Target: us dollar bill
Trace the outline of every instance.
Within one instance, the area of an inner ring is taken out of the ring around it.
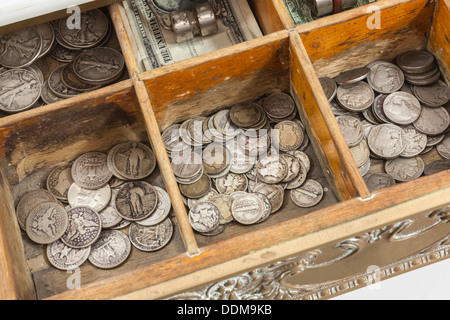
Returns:
[[[313,16],[311,9],[311,2],[315,0],[284,0],[285,5],[289,12],[293,20],[295,25],[303,24],[318,19],[318,17]],[[357,0],[357,4],[356,4],[355,8],[364,5],[375,2],[377,0]]]
[[[262,32],[250,7],[246,0],[222,0],[222,13],[218,19],[219,33],[205,37],[200,37],[181,43],[177,43],[175,34],[161,27],[146,0],[124,0],[123,4],[125,19],[134,39],[130,39],[136,50],[135,54],[142,71],[154,69],[226,47],[262,36]],[[189,1],[179,1],[147,0],[152,2],[162,16],[173,10],[183,9]]]

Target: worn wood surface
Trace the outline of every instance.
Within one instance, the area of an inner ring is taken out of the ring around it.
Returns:
[[[292,28],[295,26],[285,5],[283,0],[248,0],[249,3],[262,29],[264,34],[268,34],[279,31]]]

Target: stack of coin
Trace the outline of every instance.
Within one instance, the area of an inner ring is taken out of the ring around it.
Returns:
[[[173,234],[173,225],[169,215],[171,208],[171,202],[168,193],[162,188],[153,185],[143,180],[150,177],[156,168],[156,160],[152,149],[142,142],[125,142],[115,146],[108,153],[96,152],[89,152],[79,156],[72,164],[55,167],[47,177],[47,190],[43,189],[27,192],[20,200],[17,207],[17,216],[19,223],[33,242],[47,245],[47,256],[50,263],[55,267],[62,270],[70,270],[78,267],[88,260],[98,268],[109,269],[119,266],[128,258],[132,246],[146,252],[159,250],[168,244]],[[119,230],[128,227],[128,234]]]
[[[424,162],[420,156],[431,151],[436,147],[438,151],[445,148],[445,135],[450,125],[450,117],[445,107],[450,100],[450,91],[445,82],[441,80],[435,57],[427,51],[409,51],[398,55],[396,63],[377,60],[362,68],[344,72],[333,79],[324,77],[320,80],[331,107],[356,163],[371,190],[375,190],[391,185],[396,182],[410,181],[424,174]],[[385,172],[374,175],[369,173],[373,160],[385,162]],[[445,158],[446,153],[441,151],[440,155]],[[374,181],[382,181],[375,186]]]
[[[286,192],[290,192],[290,198],[297,206],[307,208],[320,203],[324,193],[322,186],[317,182],[307,178],[311,165],[310,159],[304,152],[310,143],[303,124],[297,117],[297,111],[294,101],[290,95],[283,93],[274,93],[256,101],[241,103],[219,111],[208,117],[189,119],[180,124],[170,125],[162,134],[164,143],[172,160],[172,168],[189,211],[189,220],[193,229],[204,236],[212,236],[223,232],[229,223],[234,222],[244,225],[261,223],[280,210],[284,202]]]
[[[15,113],[52,103],[100,88],[117,80],[122,74],[125,68],[123,57],[121,53],[111,48],[103,47],[109,39],[112,33],[112,27],[108,17],[99,8],[81,13],[80,28],[69,28],[69,18],[65,18],[24,29],[0,36],[0,110],[9,113]],[[43,72],[38,68],[39,60],[49,55],[60,63],[58,67],[52,70],[48,78],[44,78]]]

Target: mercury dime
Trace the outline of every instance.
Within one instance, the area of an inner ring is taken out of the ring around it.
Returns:
[[[447,135],[445,139],[440,143],[436,146],[438,152],[442,157],[446,159],[450,159],[450,135]]]
[[[81,187],[74,182],[69,189],[68,194],[68,201],[71,207],[85,206],[93,209],[98,212],[106,208],[110,201],[111,197],[111,189],[109,185],[107,185],[99,189],[94,190],[86,189]]]
[[[291,190],[290,196],[292,201],[298,206],[303,208],[307,208],[312,207],[318,204],[322,199],[324,195],[324,190],[320,183],[311,179],[309,179],[299,188]]]
[[[445,82],[440,80],[435,83],[431,85],[425,86],[413,86],[413,91],[419,101],[422,102],[425,106],[432,107],[439,107],[443,106],[450,101],[450,90]]]
[[[89,257],[89,261],[95,266],[102,269],[111,269],[117,267],[127,260],[131,252],[131,243],[129,237],[121,231],[113,230],[106,230],[101,233],[97,241],[92,245]]]
[[[409,126],[404,128],[406,141],[406,147],[404,151],[400,155],[401,157],[408,158],[416,157],[424,151],[427,146],[428,139],[426,135],[418,131],[413,126]]]
[[[263,182],[267,184],[274,184],[279,183],[285,179],[288,173],[287,163],[281,158],[275,155],[273,156],[267,156],[262,159],[257,163],[256,168],[256,173],[259,181]]]
[[[42,189],[37,190],[29,191],[22,196],[17,206],[16,211],[17,216],[20,227],[24,230],[26,229],[26,222],[27,218],[32,210],[38,205],[42,203],[53,202],[57,202],[56,198],[49,191]]]
[[[297,150],[302,144],[305,138],[304,132],[302,128],[299,124],[293,121],[282,121],[274,127],[276,134],[273,135],[273,144],[277,146],[281,151],[287,152]]]
[[[305,172],[309,172],[311,168],[311,161],[308,155],[304,152],[299,150],[294,150],[296,151],[289,152],[287,153],[292,155],[296,158],[300,160],[305,168]]]
[[[342,116],[335,117],[338,123],[341,131],[348,146],[351,147],[357,146],[364,138],[364,129],[362,124],[360,120],[352,116],[346,115]]]
[[[21,68],[32,64],[40,55],[42,48],[42,39],[39,33],[35,27],[31,27],[12,32],[8,34],[0,35],[0,65],[1,65],[7,68]]]
[[[221,217],[220,211],[217,206],[210,202],[202,202],[194,206],[189,212],[189,220],[191,225],[193,229],[199,232],[210,232],[217,228],[220,224],[220,215]]]
[[[376,155],[380,157],[390,159],[398,157],[406,148],[406,140],[405,133],[402,128],[392,124],[382,124],[373,128],[369,134],[368,139],[368,144],[371,151]]]
[[[371,70],[370,69],[366,67],[361,67],[363,68],[359,68],[343,72],[335,78],[335,80],[339,85],[350,84],[366,79]]]
[[[173,235],[174,228],[171,220],[167,218],[162,222],[156,225],[152,226],[145,226],[134,223],[131,224],[129,230],[129,236],[130,240],[134,247],[142,251],[151,252],[159,250],[166,246],[170,241]]]
[[[230,137],[234,137],[241,133],[241,129],[232,122],[230,118],[230,111],[229,109],[225,109],[216,113],[212,118],[213,124],[214,124],[214,128],[222,134],[226,139]]]
[[[263,115],[263,111],[261,107],[257,104],[252,102],[248,102],[246,103],[240,103],[232,107],[229,114],[230,118],[233,123],[239,127],[244,128],[251,128],[255,126],[259,123],[261,118]]]
[[[71,185],[74,183],[71,172],[71,165],[64,165],[66,166],[61,166],[54,168],[47,178],[46,186],[49,191],[58,199],[65,202],[68,202],[68,191]]]
[[[0,110],[10,113],[20,112],[32,108],[41,96],[42,86],[37,74],[31,71],[24,69],[13,69],[5,72],[0,75]]]
[[[337,92],[337,84],[335,80],[331,78],[325,77],[321,77],[323,78],[319,78],[320,83],[329,102],[332,102],[336,96]]]
[[[187,199],[187,205],[191,210],[197,203],[207,202],[215,196],[219,195],[219,192],[212,188],[211,188],[209,192],[206,195],[199,199]]]
[[[397,91],[401,89],[405,81],[405,77],[404,74],[400,68],[393,64],[388,62],[379,62],[373,65],[372,65],[370,69],[371,71],[367,79],[371,87],[376,91],[380,93],[389,94]]]
[[[79,206],[81,207],[70,208],[67,212],[69,217],[69,224],[66,231],[61,239],[67,246],[74,248],[84,248],[89,246],[96,242],[102,230],[102,223],[99,214],[94,210],[92,208]]]
[[[115,200],[118,192],[118,189],[112,189],[112,192],[111,199],[108,206],[106,208],[99,212],[100,217],[102,221],[102,227],[105,229],[114,227],[118,225],[122,220],[122,218],[117,211],[115,204]]]
[[[412,158],[398,158],[387,161],[385,165],[385,169],[388,174],[396,180],[402,182],[410,181],[419,178],[423,174],[425,166],[423,160],[419,157]]]
[[[302,164],[301,164],[300,160],[289,154],[282,154],[278,155],[284,160],[287,165],[287,170],[288,174],[286,176],[282,181],[283,183],[287,183],[292,181],[299,176],[301,169]]]
[[[272,213],[272,209],[270,201],[266,196],[261,193],[253,193],[262,200],[264,204],[264,211],[261,217],[256,223],[261,223],[267,220],[271,214]]]
[[[292,97],[285,93],[273,93],[263,100],[263,107],[268,116],[278,119],[282,119],[287,117],[291,115],[295,110],[295,103]]]
[[[190,149],[182,151],[174,157],[172,159],[172,168],[174,173],[178,178],[185,179],[189,179],[199,174],[203,169],[202,161],[202,157]]]
[[[90,254],[91,250],[90,246],[85,248],[77,249],[69,247],[60,240],[48,245],[46,251],[47,257],[51,265],[60,270],[66,271],[75,269],[81,266],[88,258]]]
[[[230,195],[223,194],[219,194],[210,198],[208,201],[216,205],[219,210],[221,214],[220,220],[220,224],[225,224],[229,223],[233,221],[232,210],[232,205],[234,201],[234,198]]]
[[[337,97],[338,101],[342,107],[350,111],[355,112],[361,112],[369,108],[373,104],[375,97],[374,91],[366,82],[361,81],[352,84],[344,85],[339,86],[337,92]]]
[[[366,184],[370,192],[372,192],[388,187],[395,185],[396,183],[395,179],[393,178],[389,175],[385,173],[372,173],[374,174],[369,173],[363,177]]]
[[[119,78],[123,72],[125,67],[124,57],[121,53],[114,49],[105,47],[99,47],[91,49],[85,51],[76,57],[73,62],[73,69],[76,76],[87,83],[94,85],[105,85],[111,83]]]
[[[141,180],[151,175],[156,167],[156,158],[152,149],[143,143],[135,142],[127,142],[119,145],[114,150],[112,157],[114,169],[127,180]]]
[[[424,107],[423,105],[420,117],[413,123],[414,127],[421,132],[428,135],[434,136],[443,134],[447,129],[450,125],[450,115],[444,107],[434,108]]]
[[[170,126],[166,129],[163,131],[162,136],[164,144],[168,152],[175,152],[184,150],[190,147],[188,146],[190,145],[185,144],[182,139],[180,133],[180,124],[176,124]]]
[[[232,214],[235,220],[240,223],[245,225],[249,225],[254,224],[260,220],[263,216],[266,208],[264,203],[262,199],[254,194],[244,194],[246,195],[241,195],[235,198],[232,205]]]
[[[154,213],[150,217],[140,221],[136,221],[137,224],[145,226],[154,226],[160,223],[168,217],[172,207],[170,197],[168,193],[163,189],[159,187],[155,186],[154,187],[158,194],[158,204],[156,209]]]
[[[254,191],[254,193],[260,193],[264,195],[269,199],[271,206],[271,214],[273,214],[280,210],[283,204],[284,200],[284,190],[279,185],[273,184],[271,185],[263,183],[259,183],[255,186]]]
[[[207,174],[203,174],[201,178],[197,181],[191,184],[180,184],[179,187],[181,192],[185,197],[194,199],[198,199],[204,196],[208,193],[212,186],[212,182],[210,177]]]
[[[82,155],[76,159],[72,166],[72,176],[75,183],[81,187],[87,189],[98,189],[104,187],[111,179],[113,175],[109,169],[107,163],[107,155],[101,152],[89,152]]]
[[[424,173],[426,175],[430,175],[447,170],[450,170],[450,159],[447,159],[443,160],[439,160],[431,163],[425,166]]]
[[[216,182],[216,187],[219,192],[219,193],[224,194],[230,195],[232,193],[238,191],[246,191],[248,187],[248,180],[245,174],[235,174],[230,172],[230,173],[221,178],[216,179],[215,184]]]
[[[139,221],[147,218],[156,211],[158,203],[158,195],[156,189],[148,183],[143,181],[134,181],[126,183],[120,188],[116,198],[116,208],[120,216],[126,220],[131,221]]]
[[[231,160],[231,155],[229,151],[226,147],[221,144],[216,143],[212,143],[205,147],[203,151],[202,157],[203,161],[204,172],[209,175],[216,175],[225,170],[229,164]]]
[[[386,98],[383,104],[383,109],[386,116],[389,119],[393,122],[400,125],[407,125],[411,124],[417,120],[420,116],[422,107],[419,101],[412,95],[408,93],[399,91],[391,94]]]
[[[49,244],[54,242],[61,238],[67,229],[69,222],[69,217],[64,207],[57,203],[53,202],[46,202],[38,205],[32,210],[26,220],[26,230],[27,234],[32,241],[39,244]]]
[[[435,59],[434,55],[429,52],[422,50],[412,50],[403,53],[397,56],[396,61],[398,65],[403,71],[407,73],[418,74],[423,73],[428,71],[435,66]]]
[[[247,173],[254,168],[255,165],[257,161],[257,158],[246,155],[242,149],[238,147],[236,147],[235,149],[234,147],[230,166],[231,164],[230,171],[237,174],[242,174]]]

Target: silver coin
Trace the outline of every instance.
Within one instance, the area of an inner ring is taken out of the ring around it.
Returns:
[[[429,107],[439,107],[443,106],[450,101],[450,90],[446,83],[440,80],[435,83],[431,85],[425,86],[413,86],[413,91],[418,100],[426,106]]]
[[[18,222],[20,227],[24,230],[26,229],[26,221],[31,211],[38,205],[42,203],[53,202],[57,203],[57,200],[53,194],[46,190],[42,189],[37,190],[29,191],[24,194],[20,199],[17,206],[16,211]]]
[[[372,88],[376,91],[380,93],[389,94],[397,91],[401,89],[405,81],[405,77],[403,72],[400,68],[393,64],[388,62],[378,62],[370,67],[370,73],[367,78],[368,82]]]
[[[253,192],[256,193],[260,193],[264,195],[269,199],[271,206],[271,214],[278,212],[281,208],[284,202],[284,197],[285,193],[283,188],[276,184],[272,184],[258,183],[255,187]]]
[[[55,42],[55,34],[54,29],[51,23],[47,22],[36,26],[36,29],[40,35],[42,40],[42,47],[41,52],[37,59],[39,59],[47,55],[52,48]]]
[[[47,81],[50,91],[55,95],[61,98],[65,99],[74,97],[83,93],[83,92],[75,90],[69,88],[65,85],[64,84],[61,79],[63,70],[66,66],[67,65],[62,65],[54,70],[50,75]]]
[[[50,89],[48,85],[48,81],[45,81],[43,85],[42,84],[41,99],[47,104],[51,104],[62,100],[64,99],[54,94]]]
[[[221,178],[216,179],[215,182],[216,187],[219,192],[219,193],[224,194],[230,195],[232,193],[238,191],[246,191],[248,187],[248,178],[243,174],[235,174],[230,172],[230,173]]]
[[[366,67],[362,67],[362,68],[353,69],[348,71],[345,71],[340,74],[334,79],[339,85],[350,84],[361,81],[367,78],[371,70],[370,69]]]
[[[111,157],[112,159],[112,164],[114,167],[114,171],[127,180],[140,180],[144,179],[152,174],[156,167],[156,157],[152,149],[144,143],[136,142],[127,142],[119,144],[116,149],[115,147]]]
[[[77,249],[69,247],[60,240],[59,240],[47,246],[46,252],[48,260],[52,266],[60,270],[66,271],[75,269],[80,267],[88,258],[90,254],[91,250],[90,246],[85,248]]]
[[[403,53],[397,56],[396,61],[399,67],[405,72],[414,74],[418,74],[426,72],[435,65],[436,60],[433,54],[427,51],[421,50],[412,50]]]
[[[381,94],[376,97],[372,106],[372,109],[374,117],[378,120],[380,124],[383,123],[389,123],[392,121],[388,118],[387,118],[383,108],[384,104],[385,101],[388,96],[387,94]]]
[[[49,53],[52,58],[60,62],[65,63],[69,63],[73,61],[81,52],[81,50],[72,50],[67,48],[63,46],[58,43],[56,43]]]
[[[244,174],[248,172],[253,169],[256,164],[257,160],[257,158],[246,155],[239,147],[237,147],[233,149],[231,162],[230,172],[238,174]]]
[[[303,142],[305,137],[305,134],[302,127],[294,121],[281,121],[275,125],[274,129],[272,132],[272,140],[273,146],[278,147],[279,150],[286,152],[293,151],[299,149]]]
[[[68,210],[67,213],[69,217],[69,223],[67,229],[61,239],[67,246],[74,248],[85,248],[95,243],[100,235],[102,228],[102,223],[99,214],[94,210],[88,207],[76,207]]]
[[[427,147],[433,147],[437,145],[443,141],[445,137],[445,134],[441,134],[443,135],[435,136],[427,136]]]
[[[99,189],[95,190],[86,189],[81,187],[77,184],[73,183],[69,189],[68,194],[68,201],[71,207],[77,207],[84,206],[89,207],[98,212],[101,211],[107,207],[111,199],[111,189],[109,185],[107,185]]]
[[[129,228],[129,236],[130,240],[134,247],[142,251],[147,252],[153,252],[161,249],[167,245],[170,241],[173,235],[174,229],[172,221],[168,218],[160,223],[153,226],[145,226],[134,223],[131,224]]]
[[[202,202],[204,203],[199,203],[192,208],[189,212],[189,220],[191,225],[193,229],[199,232],[210,232],[217,228],[220,224],[220,215],[221,217],[220,211],[217,206],[210,202]]]
[[[260,193],[255,193],[253,194],[257,196],[263,201],[264,205],[264,211],[261,218],[255,223],[262,223],[267,220],[270,216],[272,212],[272,209],[270,201],[266,196]]]
[[[279,119],[283,119],[289,116],[294,113],[296,108],[295,103],[293,99],[289,94],[283,93],[273,93],[263,100],[263,107],[266,112],[266,114],[272,118]]]
[[[254,194],[244,194],[246,195],[241,195],[235,198],[232,205],[232,213],[234,220],[240,223],[240,224],[249,225],[255,224],[257,222],[262,218],[265,212],[266,207],[262,199],[258,196]]]
[[[143,220],[149,217],[155,212],[158,205],[158,194],[155,188],[150,184],[144,181],[134,181],[125,183],[120,189],[116,197],[116,208],[119,214],[123,219],[134,222]]]
[[[421,112],[420,116],[413,124],[416,129],[425,134],[433,136],[440,135],[444,133],[450,125],[450,115],[444,107],[435,108],[431,108],[423,106]]]
[[[231,195],[221,194],[220,194],[210,198],[208,201],[216,205],[219,210],[221,214],[220,220],[219,224],[227,224],[233,221],[232,210],[232,206],[234,199]]]
[[[263,182],[267,184],[274,184],[279,183],[285,179],[288,173],[288,168],[286,162],[281,158],[275,155],[273,156],[267,156],[262,159],[257,163],[256,168],[256,173],[259,181]]]
[[[373,127],[369,134],[368,139],[368,144],[371,151],[376,155],[383,158],[390,159],[398,157],[406,148],[406,140],[405,133],[401,127],[391,124],[384,124]]]
[[[389,175],[385,173],[370,173],[366,175],[363,178],[370,192],[372,192],[392,186],[396,184],[396,182],[394,178],[393,178]]]
[[[37,102],[41,95],[42,85],[36,73],[25,69],[13,69],[5,72],[0,75],[0,110],[10,113],[14,113],[23,111],[32,108],[35,103]]]
[[[446,159],[450,159],[450,135],[447,135],[445,139],[440,143],[436,146],[436,148],[438,152],[442,157]]]
[[[331,78],[325,77],[321,77],[323,78],[319,78],[320,83],[329,102],[332,102],[336,96],[337,92],[337,84],[335,80]]]
[[[390,119],[393,123],[401,125],[407,125],[411,124],[416,121],[419,117],[421,113],[422,107],[418,99],[412,95],[408,93],[399,91],[391,94],[384,100],[383,107],[384,113],[388,119]]]
[[[64,202],[68,202],[68,191],[70,187],[74,182],[72,178],[71,169],[71,165],[66,165],[64,166],[59,166],[52,170],[48,176],[46,182],[47,189],[58,199]]]
[[[413,127],[415,126],[409,126],[402,129],[405,131],[406,144],[406,148],[399,156],[406,158],[410,158],[415,157],[419,155],[424,151],[427,146],[428,139],[426,135],[420,132]]]
[[[364,129],[360,120],[352,116],[347,115],[345,116],[341,116],[335,117],[338,123],[341,131],[348,146],[351,147],[357,146],[364,138]]]
[[[39,57],[42,49],[42,39],[39,33],[35,27],[31,27],[12,32],[8,34],[0,35],[0,65],[1,65],[7,68],[22,68],[31,64]]]
[[[340,105],[344,108],[350,111],[355,112],[361,112],[369,108],[373,103],[375,98],[375,94],[373,90],[367,83],[361,81],[355,83],[344,85],[339,86],[337,92],[337,99]]]
[[[188,149],[180,152],[174,157],[172,159],[172,167],[174,175],[179,178],[184,179],[189,179],[193,177],[198,175],[203,169],[203,163],[202,156],[196,153],[192,149]]]
[[[385,168],[386,173],[393,177],[397,181],[404,182],[413,180],[419,178],[423,174],[425,165],[423,161],[420,157],[416,157],[412,158],[398,158],[386,161]]]
[[[287,183],[291,182],[299,176],[301,170],[302,164],[300,160],[289,154],[280,154],[279,157],[283,159],[287,165],[287,172],[288,172],[286,176],[281,182],[283,183]]]
[[[213,231],[207,232],[200,232],[201,235],[207,237],[213,237],[218,235],[224,232],[227,226],[227,224],[219,224],[219,226],[215,229]]]
[[[290,197],[294,204],[300,207],[305,208],[309,208],[317,205],[322,199],[324,195],[324,191],[322,185],[316,181],[309,178],[302,186],[296,189],[291,190]]]
[[[74,182],[83,188],[88,189],[93,189],[93,190],[101,188],[108,184],[111,179],[113,175],[109,169],[107,163],[107,154],[100,152],[88,152],[78,157],[74,162],[72,166],[72,175]]]
[[[89,262],[95,266],[102,269],[111,269],[119,266],[127,260],[131,252],[131,243],[129,237],[121,231],[113,230],[105,230],[100,235],[97,241],[92,245],[89,257]]]
[[[362,177],[363,177],[369,173],[371,166],[371,159],[369,158],[362,166],[358,167],[358,171],[359,170]]]
[[[180,124],[176,124],[170,126],[166,129],[163,131],[162,136],[164,144],[168,152],[175,152],[184,150],[189,148],[189,145],[183,142],[183,139],[181,138],[180,131]]]
[[[143,226],[154,226],[160,223],[168,217],[172,207],[171,200],[169,195],[166,190],[156,186],[154,187],[158,194],[158,203],[154,213],[149,217],[143,220],[134,222]]]
[[[67,229],[69,222],[69,217],[64,207],[55,202],[45,202],[47,203],[42,203],[33,208],[27,217],[25,227],[28,237],[34,242],[40,244],[50,244],[60,239]]]
[[[242,149],[246,155],[253,157],[260,157],[266,154],[270,147],[271,143],[271,139],[269,135],[270,134],[266,134],[258,137],[251,137],[244,135],[238,136],[238,147]]]
[[[122,220],[122,218],[117,211],[115,204],[115,200],[118,192],[118,189],[112,189],[111,198],[110,202],[106,208],[99,212],[100,217],[102,221],[102,227],[105,229],[111,228],[117,226]]]
[[[212,198],[215,196],[219,195],[219,192],[216,190],[212,188],[211,189],[204,197],[203,197],[199,199],[187,199],[187,206],[191,209],[196,205],[199,203],[206,202],[207,202]]]

